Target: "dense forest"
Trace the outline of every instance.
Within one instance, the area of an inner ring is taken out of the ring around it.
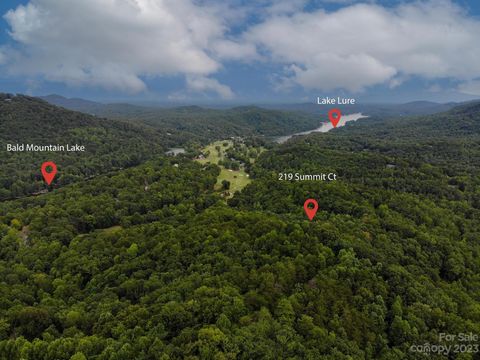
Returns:
[[[318,116],[299,111],[284,111],[262,108],[255,106],[241,106],[230,109],[214,109],[197,106],[184,106],[173,108],[150,107],[119,103],[115,104],[105,104],[79,99],[69,99],[56,95],[42,97],[47,101],[56,105],[105,117],[146,123],[156,128],[172,133],[190,137],[201,142],[205,139],[211,141],[234,136],[279,136],[308,130],[318,127],[320,123]]]
[[[166,157],[152,153],[141,164],[64,184],[44,195],[0,202],[0,359],[341,359],[477,359],[475,350],[429,356],[411,351],[411,345],[452,344],[439,339],[439,334],[480,333],[480,105],[472,103],[441,114],[384,120],[376,116],[327,133],[298,137],[261,153],[249,169],[253,181],[226,202],[214,186],[220,171],[217,165],[202,164],[185,157]],[[338,181],[278,181],[278,172],[310,174],[333,172],[338,175]],[[319,211],[311,223],[303,212],[303,202],[310,197],[319,202]],[[15,120],[20,130],[24,121],[30,115]],[[82,124],[72,119],[70,125],[82,129]],[[0,126],[8,124],[2,110]],[[36,128],[41,137],[42,126]]]
[[[169,143],[168,135],[153,129],[125,122],[101,119],[81,113],[58,108],[38,99],[26,96],[13,96],[6,94],[0,94],[0,147],[2,151],[0,158],[0,200],[18,197],[38,192],[45,188],[40,171],[41,164],[46,161],[58,162],[60,172],[51,187],[60,186],[111,171],[138,165],[157,154],[161,154]],[[61,145],[76,144],[85,146],[86,152],[6,152],[7,144]]]

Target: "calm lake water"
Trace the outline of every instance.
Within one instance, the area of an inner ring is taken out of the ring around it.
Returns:
[[[328,121],[321,124],[318,128],[311,130],[290,135],[278,137],[274,140],[278,143],[283,143],[288,140],[294,136],[306,135],[317,132],[328,132],[334,128],[330,121]],[[340,121],[337,125],[337,129],[339,127],[345,126],[346,122],[355,121],[359,119],[369,117],[359,113],[353,113],[355,114],[342,115]]]
[[[185,153],[185,149],[183,148],[170,148],[166,153],[167,155],[171,155],[176,156],[176,155]]]

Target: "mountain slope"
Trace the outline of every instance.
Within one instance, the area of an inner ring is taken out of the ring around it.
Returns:
[[[174,108],[164,108],[146,107],[127,104],[103,104],[80,99],[67,99],[54,94],[41,98],[59,106],[99,116],[136,122],[140,121],[183,138],[193,139],[204,143],[232,136],[245,136],[249,135],[274,136],[285,135],[318,127],[322,120],[316,116],[300,112],[263,109],[255,106],[246,106],[229,109],[210,109],[197,106],[186,106]]]
[[[0,159],[0,199],[23,196],[46,189],[40,174],[40,166],[45,161],[53,161],[57,163],[59,172],[53,186],[59,186],[116,169],[137,165],[158,153],[163,151],[161,134],[154,130],[124,122],[101,119],[53,106],[39,99],[25,96],[0,95],[0,145],[2,152]],[[61,145],[74,144],[85,146],[86,151],[74,153],[60,152],[6,152],[7,144]]]
[[[60,95],[54,94],[38,97],[41,99],[51,104],[71,110],[78,111],[90,114],[95,114],[98,112],[100,112],[105,105],[101,103],[96,102],[79,98],[67,98]]]
[[[480,251],[480,109],[474,104],[453,109],[446,113],[387,121],[372,119],[358,122],[325,134],[316,134],[296,138],[259,157],[254,166],[255,180],[229,202],[232,207],[246,211],[257,211],[281,218],[293,225],[304,216],[302,206],[305,199],[312,198],[318,201],[319,208],[315,220],[305,228],[320,237],[323,244],[335,253],[344,267],[314,278],[316,286],[323,290],[318,293],[320,317],[316,311],[308,313],[329,331],[346,334],[343,339],[353,341],[365,352],[354,354],[355,346],[350,345],[341,354],[365,359],[390,358],[395,351],[400,357],[411,358],[411,346],[424,343],[439,344],[439,332],[454,334],[465,331],[479,332],[480,319],[477,305],[480,301],[479,259]],[[337,174],[338,181],[279,181],[279,173],[318,174],[331,172]],[[361,334],[369,338],[368,343],[384,344],[374,350],[365,345]],[[313,240],[302,234],[306,246]],[[325,306],[330,315],[320,312]],[[310,303],[302,309],[311,309]],[[320,284],[329,284],[327,289]]]
[[[223,138],[231,136],[245,136],[249,135],[264,136],[278,136],[311,129],[319,126],[321,119],[315,116],[299,112],[290,112],[264,109],[253,106],[247,106],[223,110],[199,108],[200,107],[185,107],[169,109],[156,109],[137,116],[137,119],[142,120],[148,124],[154,126],[161,128],[169,128],[193,134],[207,134],[211,138]]]
[[[395,120],[369,119],[326,133],[296,138],[260,155],[254,165],[253,182],[226,203],[212,190],[219,172],[217,166],[205,166],[186,159],[157,158],[138,166],[62,187],[48,194],[0,203],[0,313],[0,356],[10,360],[29,358],[66,359],[76,358],[177,359],[411,359],[419,357],[411,349],[426,344],[456,345],[439,338],[439,334],[480,334],[480,182],[478,156],[480,114],[472,106],[440,115]],[[298,172],[303,174],[338,173],[337,182],[278,181],[278,172]],[[320,205],[314,221],[308,221],[302,207],[306,198],[315,198]],[[474,359],[475,354],[452,352],[450,358]],[[475,341],[458,343],[474,349]],[[422,131],[410,130],[417,123]]]

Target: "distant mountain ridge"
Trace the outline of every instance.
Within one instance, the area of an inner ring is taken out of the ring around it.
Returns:
[[[45,96],[41,96],[40,98],[52,104],[70,109],[80,111],[88,107],[100,107],[104,106],[104,104],[80,98],[67,98],[60,95],[54,94]]]
[[[283,110],[253,106],[239,106],[228,109],[211,109],[195,105],[172,108],[152,108],[127,104],[102,104],[80,99],[68,99],[58,96],[50,96],[49,100],[79,109],[86,105],[91,111],[96,110],[100,116],[143,123],[161,130],[164,133],[172,134],[170,140],[208,142],[232,136],[281,136],[316,128],[321,122],[326,121],[325,106],[310,104],[285,105]],[[384,136],[382,128],[397,129],[392,132],[399,136],[416,137],[419,133],[435,137],[466,136],[478,128],[478,113],[480,113],[480,101],[472,101],[461,103],[452,102],[443,104],[426,101],[415,101],[404,104],[352,105],[340,107],[344,113],[360,112],[369,115],[369,119],[362,120],[362,124],[373,126],[363,127],[348,125],[348,132],[359,132],[358,136],[364,136],[363,132],[376,133],[380,137]]]
[[[68,109],[87,113],[99,116],[128,118],[137,117],[152,116],[152,113],[179,113],[198,112],[205,113],[209,111],[221,111],[223,110],[209,108],[196,105],[172,107],[165,107],[143,106],[126,103],[110,103],[106,104],[94,101],[77,98],[68,98],[58,95],[48,95],[39,97],[48,102]],[[345,113],[362,113],[369,116],[395,117],[398,116],[425,115],[443,112],[463,104],[467,104],[470,102],[460,103],[452,102],[442,103],[421,100],[404,103],[363,103],[352,105],[334,106],[341,109]],[[287,104],[267,104],[255,105],[254,107],[258,109],[297,112],[325,116],[331,107],[317,104],[313,103]],[[243,109],[252,107],[243,105],[225,109],[223,111]]]
[[[399,104],[378,104],[370,103],[350,105],[329,106],[325,105],[319,105],[315,103],[289,104],[268,107],[294,111],[302,111],[313,114],[326,115],[329,109],[332,107],[340,108],[345,113],[361,113],[370,116],[395,117],[399,116],[422,115],[427,115],[447,111],[463,103],[447,102],[449,103],[439,103],[428,101],[415,101]]]
[[[57,106],[106,118],[127,120],[135,122],[142,122],[170,133],[180,132],[200,141],[213,140],[233,136],[245,136],[252,135],[259,136],[278,136],[312,129],[319,126],[322,120],[315,115],[306,113],[272,109],[267,109],[255,106],[241,106],[228,109],[216,109],[206,108],[194,105],[171,108],[150,107],[127,104],[103,104],[81,99],[68,99],[58,95],[51,95],[40,98]]]
[[[37,97],[53,105],[59,106],[67,109],[86,113],[97,116],[105,116],[113,112],[122,112],[127,114],[145,111],[148,107],[134,105],[121,103],[108,104],[79,98],[69,98],[56,94],[44,96]]]

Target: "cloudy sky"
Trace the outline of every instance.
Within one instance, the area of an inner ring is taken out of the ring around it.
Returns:
[[[441,101],[454,101],[480,98],[480,2],[476,0],[361,1],[349,0],[229,0],[7,0],[0,3],[0,92],[16,92],[40,95],[52,93],[106,101],[125,100],[160,102],[294,102],[313,101],[318,96],[350,96],[365,102],[400,102],[421,99]]]

